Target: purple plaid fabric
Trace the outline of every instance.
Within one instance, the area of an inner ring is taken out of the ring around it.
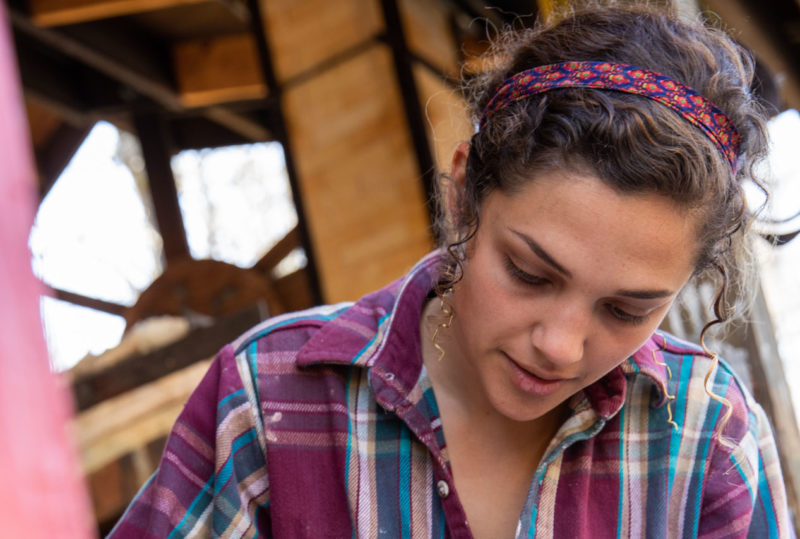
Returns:
[[[323,307],[270,319],[221,351],[174,426],[158,470],[130,506],[110,537],[275,537],[279,538],[364,537],[472,537],[448,465],[446,446],[435,398],[420,357],[419,323],[422,306],[437,277],[438,252],[424,258],[407,277],[352,304]],[[552,441],[533,478],[519,524],[517,537],[789,537],[793,536],[774,440],[764,413],[723,363],[711,377],[714,392],[730,400],[734,412],[723,433],[731,445],[719,444],[714,433],[723,414],[720,404],[708,398],[701,384],[710,360],[695,347],[671,338],[658,334],[607,376],[570,399],[571,414]],[[663,388],[676,397],[674,412],[678,430],[668,424]],[[665,364],[673,371],[668,381]]]

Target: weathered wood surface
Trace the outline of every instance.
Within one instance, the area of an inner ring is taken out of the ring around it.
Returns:
[[[177,189],[171,165],[172,142],[169,137],[165,116],[158,113],[136,113],[133,118],[135,127],[142,149],[147,178],[157,224],[163,243],[163,250],[167,264],[176,259],[181,259],[189,256],[188,242],[178,199]]]
[[[445,2],[425,0],[399,0],[398,5],[403,23],[406,41],[411,52],[433,66],[442,74],[453,79],[459,79],[459,50],[453,30],[452,17],[452,9],[449,4]]]
[[[84,411],[100,402],[154,381],[161,377],[197,362],[214,356],[220,349],[260,321],[262,317],[258,308],[253,308],[219,320],[213,326],[194,329],[182,340],[149,354],[132,356],[101,372],[91,374],[75,382],[73,388],[78,410]]]
[[[203,360],[113,398],[103,401],[79,414],[74,421],[74,432],[80,449],[84,473],[89,474],[94,473],[112,461],[138,449],[168,433],[190,394],[197,386],[210,365],[211,360]]]
[[[199,40],[180,43],[173,48],[174,68],[177,83],[182,102],[188,107],[198,107],[227,102],[266,98],[268,92],[258,61],[256,46],[252,34],[240,34],[205,40]]]
[[[31,17],[39,26],[59,26],[94,20],[116,17],[182,5],[202,3],[209,0],[28,0]]]
[[[267,34],[274,57],[275,68],[278,79],[283,83],[336,55],[370,38],[382,30],[383,26],[377,0],[304,0],[300,2],[293,0],[261,0]]]
[[[422,186],[411,146],[411,142],[388,48],[376,44],[360,55],[337,67],[287,90],[284,106],[297,159],[301,185],[308,211],[307,217],[326,300],[333,302],[357,298],[399,276],[432,246]]]

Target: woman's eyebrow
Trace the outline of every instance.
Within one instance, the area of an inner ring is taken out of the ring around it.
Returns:
[[[667,290],[626,290],[619,290],[613,295],[629,297],[636,299],[658,299],[672,296],[674,292]]]
[[[532,251],[543,261],[565,276],[571,278],[572,274],[560,264],[541,246],[532,237],[508,227],[510,231],[524,241]],[[617,291],[613,295],[639,299],[659,299],[672,296],[675,292],[664,289],[642,290],[634,290],[622,289]]]
[[[509,227],[508,229],[514,234],[524,241],[533,252],[542,260],[560,273],[569,278],[571,278],[572,274],[550,256],[545,249],[542,248],[537,242],[527,235],[513,229]]]

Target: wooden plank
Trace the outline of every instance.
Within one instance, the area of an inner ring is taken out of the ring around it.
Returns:
[[[122,316],[128,307],[120,304],[86,296],[79,294],[55,288],[52,288],[53,295],[60,300],[115,315]]]
[[[459,78],[459,65],[458,50],[452,28],[451,19],[451,6],[447,2],[424,0],[399,0],[398,5],[409,50],[435,67],[437,71],[454,79]]]
[[[63,124],[63,119],[45,107],[41,106],[37,101],[24,97],[26,115],[31,133],[31,138],[34,149],[45,145]]]
[[[338,54],[369,39],[384,28],[376,0],[302,0],[261,0],[266,31],[273,54],[276,75],[280,82],[285,82]]]
[[[545,20],[550,18],[558,11],[563,9],[569,5],[569,0],[536,0],[535,4],[537,5],[539,13]]]
[[[246,144],[253,142],[254,138],[245,137],[236,131],[224,127],[219,123],[210,121],[203,117],[189,117],[179,116],[169,119],[169,128],[176,152],[188,149],[199,149]],[[265,129],[263,135],[253,135],[263,137],[261,140],[273,140],[271,135]]]
[[[90,24],[77,25],[57,30],[35,26],[24,14],[12,9],[9,14],[16,30],[30,36],[64,57],[74,59],[129,87],[136,93],[151,99],[170,112],[182,112],[185,108],[172,84],[170,67],[162,64],[162,60],[170,55],[149,40],[143,40],[131,32],[126,25],[113,21],[104,22],[102,27]],[[200,110],[203,116],[253,141],[269,140],[270,133],[266,126],[218,105]],[[78,124],[83,118],[74,118]]]
[[[221,37],[210,40],[196,40],[177,44],[173,49],[174,67],[177,84],[181,100],[186,107],[197,107],[224,102],[267,98],[268,91],[261,73],[254,37],[250,33]]]
[[[298,228],[296,227],[291,230],[273,246],[269,250],[259,261],[254,264],[253,268],[269,276],[273,268],[291,252],[295,249],[301,246],[301,240]]]
[[[787,108],[800,109],[800,67],[797,54],[790,48],[781,45],[778,30],[781,26],[779,16],[774,9],[762,9],[754,10],[749,3],[742,0],[705,0],[704,3],[708,11],[721,19],[724,24],[743,45],[754,51],[773,73],[782,75],[780,85],[781,95]],[[794,50],[800,45],[794,43]]]
[[[435,218],[435,165],[427,135],[419,93],[412,70],[410,54],[406,40],[406,33],[399,10],[397,0],[381,0],[382,13],[385,21],[387,42],[392,52],[396,82],[399,86],[406,118],[406,128],[410,135],[428,210],[429,218],[432,223]]]
[[[189,249],[179,203],[175,181],[171,166],[172,144],[169,138],[164,117],[157,113],[139,113],[134,115],[134,123],[137,135],[141,145],[153,207],[159,231],[163,241],[163,249],[168,265],[171,260],[183,259],[189,257]]]
[[[60,26],[96,20],[129,15],[184,5],[202,3],[209,0],[28,0],[31,19],[39,26]]]
[[[78,410],[83,411],[103,401],[155,380],[167,374],[213,356],[225,345],[261,320],[259,309],[254,308],[220,319],[211,327],[193,329],[186,338],[149,354],[132,356],[116,364],[107,370],[89,375],[72,384]]]
[[[37,152],[37,166],[40,178],[39,197],[41,201],[48,193],[92,129],[91,125],[76,127],[63,123],[51,137]]]
[[[307,215],[304,194],[299,183],[295,152],[288,133],[286,117],[282,106],[283,100],[283,86],[279,81],[275,65],[276,55],[273,50],[268,34],[261,0],[248,0],[247,5],[251,15],[251,24],[256,40],[260,66],[265,82],[272,91],[274,96],[270,103],[269,115],[277,139],[283,146],[285,168],[291,189],[291,194],[297,216],[297,227],[301,243],[306,252],[307,263],[305,269],[308,287],[315,304],[324,302],[318,274],[316,255],[311,240],[307,224]]]
[[[317,77],[287,89],[284,104],[290,133],[297,157],[301,185],[308,210],[308,223],[317,256],[321,279],[328,302],[355,299],[399,276],[432,246],[428,214],[401,98],[396,82],[391,53],[385,46],[375,45],[362,54]]]
[[[263,99],[269,96],[268,88],[264,81],[258,58],[257,48],[250,33],[211,39],[195,40],[179,43],[173,48],[174,66],[179,94],[183,105],[190,108],[196,108],[248,100]],[[377,34],[367,36],[361,41],[340,49],[301,71],[292,71],[291,77],[281,80],[281,86],[288,87],[319,75],[326,70],[331,69],[368,49],[379,38]]]
[[[170,430],[185,402],[207,371],[211,361],[205,360],[194,364],[96,405],[82,412],[74,421],[74,429],[82,460],[84,472],[90,474],[101,469],[115,459],[145,446],[150,442],[166,435]]]
[[[287,311],[293,311],[305,309],[313,306],[315,302],[310,289],[308,273],[304,267],[279,279],[274,283],[275,289],[283,305]]]

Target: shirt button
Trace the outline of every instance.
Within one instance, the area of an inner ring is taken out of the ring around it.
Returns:
[[[447,498],[450,491],[448,483],[444,480],[439,480],[436,486],[438,495],[442,498]]]

